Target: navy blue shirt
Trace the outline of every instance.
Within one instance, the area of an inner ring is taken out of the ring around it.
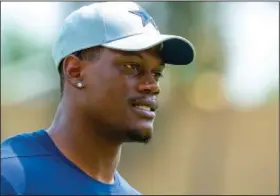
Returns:
[[[105,184],[93,179],[81,170],[61,153],[50,138],[46,131],[41,130],[31,133],[26,133],[15,136],[5,140],[1,145],[1,194],[39,194],[48,195],[52,194],[75,195],[121,195],[139,195],[140,193],[133,188],[116,172],[114,177],[115,179],[114,184]]]

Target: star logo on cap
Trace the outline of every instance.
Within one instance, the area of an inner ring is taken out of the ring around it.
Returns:
[[[138,9],[140,10],[129,11],[129,12],[139,16],[140,17],[141,17],[143,27],[144,26],[146,26],[149,22],[150,24],[150,21],[157,30],[157,27],[154,21],[150,15],[144,10],[142,9]]]

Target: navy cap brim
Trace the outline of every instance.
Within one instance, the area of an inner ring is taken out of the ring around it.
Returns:
[[[142,33],[144,34],[139,34],[131,36],[103,44],[102,46],[113,49],[124,51],[139,51],[146,50],[162,43],[163,47],[161,53],[163,60],[166,64],[177,65],[185,65],[189,64],[194,60],[195,56],[195,50],[192,44],[186,39],[182,37],[173,35],[166,35],[151,33],[153,34],[146,33]]]

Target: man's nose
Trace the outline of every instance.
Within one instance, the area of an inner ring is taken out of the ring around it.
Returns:
[[[158,83],[153,76],[148,76],[150,77],[146,77],[146,79],[142,80],[143,81],[139,84],[138,88],[139,92],[147,94],[156,95],[158,95],[160,92],[160,88]]]

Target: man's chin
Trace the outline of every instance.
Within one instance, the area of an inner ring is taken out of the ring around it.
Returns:
[[[127,132],[126,137],[126,141],[124,142],[132,142],[145,143],[149,143],[149,142],[152,138],[152,134],[153,130],[152,127],[141,129],[132,129]]]

